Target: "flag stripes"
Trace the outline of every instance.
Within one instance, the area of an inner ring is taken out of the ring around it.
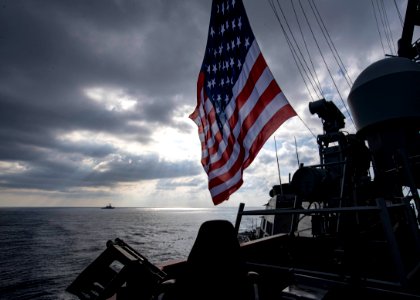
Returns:
[[[233,99],[225,109],[227,120],[224,126],[222,135],[216,121],[216,114],[214,106],[207,96],[204,87],[204,73],[200,73],[197,84],[198,100],[196,110],[190,116],[198,126],[202,149],[202,163],[209,177],[209,187],[214,203],[218,204],[225,200],[243,184],[242,178],[243,170],[249,166],[266,141],[282,123],[295,113],[271,74],[255,40],[250,48],[240,75],[233,89]]]

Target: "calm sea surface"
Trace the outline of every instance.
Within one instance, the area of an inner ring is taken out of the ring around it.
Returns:
[[[183,259],[187,257],[196,236],[200,224],[207,220],[216,219],[226,219],[234,223],[236,218],[237,208],[183,209],[121,208],[108,210],[96,208],[0,208],[0,299],[78,299],[64,291],[66,287],[73,281],[80,272],[105,250],[107,240],[118,238],[123,240],[155,264],[175,259]],[[257,223],[257,218],[243,218],[241,229],[249,229]]]

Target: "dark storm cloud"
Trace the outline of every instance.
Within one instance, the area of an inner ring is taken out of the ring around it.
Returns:
[[[94,158],[102,158],[116,152],[117,150],[113,145],[109,144],[100,143],[92,142],[88,141],[88,142],[84,141],[83,143],[77,143],[65,141],[61,141],[54,144],[60,152],[67,153],[77,153],[86,156]]]
[[[171,122],[169,114],[178,104],[172,98],[197,73],[197,66],[191,60],[191,55],[181,55],[185,49],[180,49],[188,31],[194,30],[194,17],[185,23],[177,24],[180,20],[174,11],[180,13],[188,11],[182,9],[174,10],[168,5],[150,3],[146,4],[129,2],[118,5],[110,1],[91,2],[77,1],[70,4],[64,1],[19,2],[8,2],[1,11],[2,27],[0,34],[4,42],[1,46],[2,71],[0,71],[2,92],[8,96],[21,100],[25,105],[30,103],[48,109],[52,117],[55,112],[60,115],[71,109],[65,117],[70,113],[78,114],[78,120],[107,124],[112,115],[104,113],[93,113],[89,109],[98,111],[83,95],[77,94],[85,87],[117,87],[136,97],[150,97],[155,101],[146,103],[145,107],[138,106],[138,114],[133,116],[159,122]],[[117,117],[127,121],[126,115]],[[108,128],[121,127],[117,124]],[[188,87],[193,87],[194,83],[190,82]]]
[[[190,161],[181,161],[173,162],[162,160],[156,155],[131,156],[118,156],[107,163],[104,171],[95,172],[90,174],[87,178],[87,181],[98,185],[102,183],[109,184],[120,181],[125,182],[132,182],[140,180],[146,180],[164,178],[172,178],[197,175],[201,170],[198,165]]]
[[[191,34],[198,36],[204,30],[196,26],[199,21],[200,14],[195,14],[193,10],[198,5],[193,2],[184,4],[173,1],[44,1],[8,1],[2,9],[2,53],[7,59],[4,70],[10,75],[14,70],[21,73],[15,75],[41,75],[38,80],[55,78],[60,82],[65,82],[73,87],[78,84],[116,84],[151,95],[158,91],[172,92],[178,87],[181,78],[190,73],[198,73],[191,59],[199,57],[195,54],[182,55],[185,50],[184,44]],[[186,14],[189,18],[181,18]]]
[[[42,146],[51,147],[57,135],[61,132],[80,130],[87,130],[95,132],[105,132],[130,137],[143,142],[148,140],[152,130],[146,126],[139,126],[130,124],[130,121],[141,119],[141,114],[129,112],[119,112],[109,111],[90,101],[82,101],[83,97],[76,94],[73,99],[67,94],[61,95],[57,94],[56,97],[60,97],[57,102],[46,104],[31,101],[36,100],[28,95],[27,98],[13,98],[3,94],[0,91],[0,122],[2,137],[6,141],[10,139],[24,143],[36,144],[38,146]]]
[[[65,192],[74,188],[87,187],[112,187],[120,183],[135,182],[141,180],[147,180],[165,178],[172,178],[197,175],[201,170],[197,165],[190,161],[183,161],[171,162],[160,159],[157,155],[116,155],[105,161],[98,160],[95,168],[85,166],[80,163],[81,155],[74,153],[63,158],[58,157],[52,152],[48,150],[40,153],[36,160],[34,160],[27,164],[23,163],[24,170],[18,173],[0,174],[0,188],[18,188],[48,190]]]
[[[79,186],[111,186],[119,182],[180,176],[184,174],[196,174],[198,168],[188,166],[191,162],[174,163],[163,161],[156,156],[128,158],[110,143],[95,141],[95,135],[103,133],[116,137],[121,140],[149,143],[154,129],[160,126],[178,127],[185,132],[185,123],[173,120],[173,112],[187,100],[194,95],[193,87],[200,58],[193,45],[205,41],[205,27],[199,27],[203,3],[178,3],[168,1],[0,1],[0,141],[0,161],[20,163],[25,168],[16,173],[1,175],[0,184],[3,188],[30,188],[50,190],[63,190]],[[114,90],[138,102],[129,110],[107,109],[104,104],[90,99],[86,91],[93,88],[102,89],[104,94],[108,94]],[[77,131],[90,132],[93,138],[90,142],[67,139],[65,135]],[[106,171],[98,172],[82,164],[83,160],[107,163]],[[192,42],[191,53],[183,54],[187,37]],[[126,158],[114,161],[114,156]]]

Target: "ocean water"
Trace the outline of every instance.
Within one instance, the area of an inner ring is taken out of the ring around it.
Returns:
[[[237,208],[181,209],[125,208],[118,208],[109,210],[96,208],[0,208],[0,299],[63,299],[67,300],[78,299],[64,290],[75,279],[78,274],[105,250],[107,241],[119,237],[155,264],[167,261],[186,258],[193,244],[200,225],[206,220],[225,219],[235,223]],[[245,231],[258,223],[257,217],[244,217],[240,229]]]

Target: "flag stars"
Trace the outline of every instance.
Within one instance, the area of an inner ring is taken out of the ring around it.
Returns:
[[[213,37],[215,33],[215,32],[213,28],[214,27],[211,27],[210,32],[211,37],[213,38]]]
[[[237,37],[236,42],[236,46],[239,47],[241,43],[240,38],[241,37]]]
[[[238,22],[238,26],[241,31],[242,24],[241,19],[241,17],[239,17]]]
[[[249,40],[249,39],[250,38],[245,38],[245,47],[247,50],[250,45]]]
[[[214,63],[212,71],[215,73],[217,72],[217,67]]]
[[[224,31],[225,33],[225,29],[224,24],[222,24],[220,32],[223,37]]]
[[[211,89],[212,88],[212,84],[211,81],[208,81],[207,84],[208,89]]]
[[[235,20],[232,20],[232,29],[233,31],[236,27]]]
[[[239,70],[241,69],[242,65],[241,61],[238,59],[238,61],[237,66]]]
[[[210,75],[211,71],[211,68],[209,64],[207,67],[207,71]]]
[[[219,47],[219,55],[221,55],[223,50],[223,46],[221,44]]]
[[[236,2],[235,0],[232,0],[232,7],[234,7]]]
[[[233,39],[231,42],[231,49],[233,50],[235,47],[235,42]]]
[[[213,78],[211,82],[213,88],[216,84],[216,82],[214,78]]]

